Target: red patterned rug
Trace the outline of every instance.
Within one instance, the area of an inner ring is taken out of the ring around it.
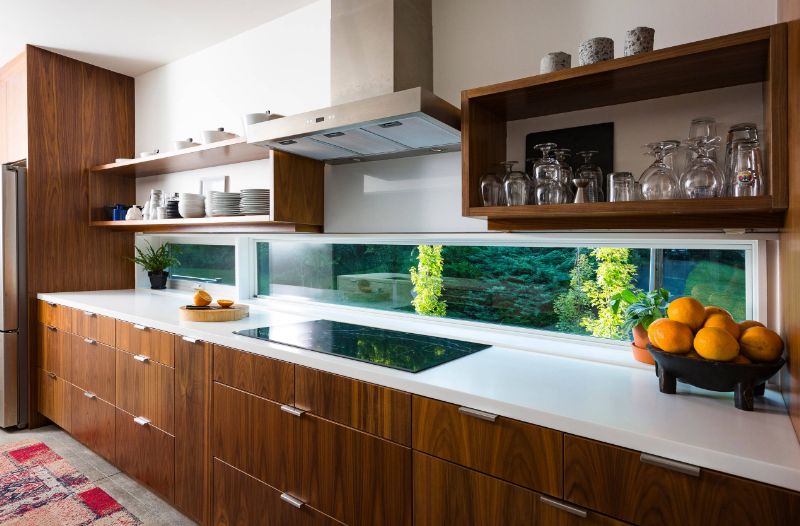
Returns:
[[[25,441],[0,446],[0,525],[63,526],[121,526],[138,525],[142,523],[104,491],[89,481],[83,474],[41,442]]]

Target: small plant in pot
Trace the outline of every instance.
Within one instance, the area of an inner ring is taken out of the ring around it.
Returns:
[[[130,259],[135,263],[139,265],[148,272],[151,285],[151,289],[165,289],[169,273],[165,270],[172,267],[179,266],[179,261],[168,244],[164,244],[154,249],[148,241],[148,247],[143,250],[135,246],[136,253],[136,257]]]
[[[616,314],[622,310],[623,324],[622,328],[627,333],[631,333],[633,338],[632,347],[634,358],[638,361],[653,365],[654,361],[647,348],[649,341],[647,330],[654,321],[665,316],[667,306],[669,302],[669,292],[662,288],[648,292],[627,289],[622,291],[613,297],[610,305],[612,312]]]

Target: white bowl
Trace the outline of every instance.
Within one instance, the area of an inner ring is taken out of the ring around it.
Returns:
[[[205,217],[205,208],[204,204],[197,205],[191,204],[187,204],[183,202],[179,202],[178,211],[182,217],[187,218],[196,218]]]
[[[239,137],[235,134],[230,132],[225,132],[223,127],[216,130],[205,130],[202,132],[203,138],[203,142],[207,144]]]

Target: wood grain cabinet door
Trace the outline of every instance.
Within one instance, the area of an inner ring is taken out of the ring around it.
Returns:
[[[529,490],[428,455],[414,451],[414,526],[480,526],[484,525],[529,526],[536,524],[549,525],[549,523],[537,523],[535,517],[537,494]]]
[[[71,344],[71,371],[72,383],[84,390],[92,392],[105,401],[111,404],[115,404],[116,365],[116,351],[111,347],[101,344],[96,340],[70,334]]]
[[[148,359],[142,355],[133,355],[118,349],[116,359],[116,406],[121,409],[135,416],[146,418],[155,426],[170,434],[174,434],[174,369]]]
[[[111,462],[115,462],[115,407],[102,400],[94,393],[75,386],[69,386],[72,390],[71,397],[71,434],[82,443]]]
[[[116,347],[131,354],[144,356],[151,360],[170,367],[174,367],[174,335],[169,333],[141,325],[116,320]]]
[[[70,384],[60,377],[51,372],[39,368],[37,371],[37,411],[67,432],[71,432],[71,404],[70,399],[72,392]]]
[[[411,450],[392,442],[307,414],[296,416],[298,424],[299,470],[296,484],[289,493],[311,506],[350,526],[395,525],[407,526],[411,524],[412,472]]]
[[[71,379],[70,363],[71,362],[70,351],[71,339],[68,333],[52,325],[39,325],[39,344],[36,349],[37,357],[37,366],[62,378],[69,380]]]
[[[39,300],[38,304],[39,306],[38,312],[39,322],[45,325],[55,327],[66,332],[71,332],[72,309],[55,303]]]
[[[626,521],[644,526],[669,526],[673,525],[696,526],[730,526],[739,525],[784,526],[797,523],[800,516],[800,494],[712,471],[672,462],[665,462],[657,457],[643,456],[638,452],[570,435],[565,435],[565,499],[569,501]]]
[[[297,507],[298,503],[282,498],[281,492],[253,477],[215,458],[214,460],[213,525],[218,526],[333,526],[342,524],[304,504]]]
[[[560,497],[562,493],[563,445],[561,432],[499,416],[419,396],[413,396],[413,448],[427,453],[549,495]]]
[[[296,407],[321,417],[411,447],[411,394],[302,366],[296,366]]]
[[[117,409],[115,421],[116,455],[118,467],[132,477],[146,485],[172,503],[174,496],[175,472],[174,468],[175,448],[173,436],[143,421],[124,411]]]
[[[97,341],[98,342],[112,347],[116,345],[115,331],[115,320],[111,318],[88,311],[73,309],[71,327],[74,334]]]
[[[282,404],[293,404],[295,389],[294,377],[295,366],[290,363],[219,345],[214,345],[213,376],[214,381],[227,385]]]

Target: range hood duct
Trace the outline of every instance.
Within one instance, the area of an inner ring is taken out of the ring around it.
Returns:
[[[331,0],[331,100],[335,106],[247,126],[247,142],[337,164],[460,150],[460,110],[432,93],[433,76],[431,0]]]

